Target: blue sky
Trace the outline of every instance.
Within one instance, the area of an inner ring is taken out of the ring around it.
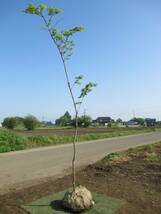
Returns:
[[[0,107],[0,120],[7,116],[24,116],[31,113],[40,119],[53,120],[68,110],[73,114],[73,110],[70,97],[67,89],[62,66],[57,52],[43,26],[41,18],[24,14],[21,12],[29,2],[40,3],[44,3],[48,5],[62,7],[64,11],[60,16],[59,28],[70,28],[76,25],[85,25],[85,31],[79,34],[74,38],[77,43],[74,55],[68,65],[71,76],[71,78],[79,74],[83,74],[86,78],[86,83],[90,80],[99,83],[97,87],[89,96],[82,107],[81,114],[86,108],[86,113],[91,115],[94,118],[98,116],[112,116],[114,119],[120,117],[126,120],[134,116],[155,117],[161,120],[161,14],[161,0],[67,0],[57,0],[31,1],[25,0],[21,1],[17,0],[2,0],[1,5],[0,24],[1,28],[0,39],[0,89],[1,93],[0,98],[1,102]]]

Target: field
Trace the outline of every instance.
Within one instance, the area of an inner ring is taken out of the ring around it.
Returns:
[[[25,137],[32,136],[51,136],[55,135],[66,136],[70,136],[74,134],[74,129],[72,128],[57,128],[49,129],[45,128],[47,129],[38,129],[33,131],[21,130],[17,130],[16,133],[22,136],[27,136]],[[79,128],[78,130],[78,134],[81,135],[85,134],[89,134],[94,133],[92,134],[107,133],[119,132],[126,131],[137,131],[139,132],[144,131],[142,132],[150,131],[154,131],[155,128],[135,127],[137,128]]]
[[[161,147],[161,143],[151,145],[143,146],[120,153],[112,153],[100,161],[92,165],[89,165],[85,168],[77,170],[77,181],[83,185],[85,185],[92,191],[104,194],[108,196],[124,199],[126,203],[118,212],[117,214],[160,214],[161,212]],[[70,187],[71,185],[71,175],[70,175],[54,180],[54,178],[50,178],[42,183],[29,188],[9,193],[0,197],[0,213],[6,214],[10,213],[15,214],[23,214],[27,213],[21,208],[21,205],[31,202],[54,192],[58,192]]]
[[[0,129],[0,153],[8,152],[27,149],[47,146],[63,144],[69,143],[73,142],[73,139],[74,129],[70,128],[71,129],[40,129],[33,131],[16,130],[14,131],[15,132],[4,129]],[[78,131],[78,136],[77,140],[78,142],[83,141],[95,140],[99,139],[116,137],[123,136],[132,135],[149,132],[156,131],[159,129],[151,128],[80,128]]]

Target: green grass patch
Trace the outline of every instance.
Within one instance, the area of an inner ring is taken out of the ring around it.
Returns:
[[[127,151],[132,152],[143,152],[141,151],[148,152],[153,152],[153,151],[155,148],[155,144],[148,144],[150,145],[145,145],[134,148],[131,148]]]
[[[142,157],[146,160],[149,161],[153,161],[157,160],[158,156],[157,152],[157,148],[160,148],[161,146],[161,142],[156,142],[158,143],[143,145],[144,146],[140,146],[133,148],[131,148],[125,151],[117,152],[108,154],[105,158],[106,160],[111,161],[120,160],[118,159],[122,160],[120,159],[126,157],[132,158],[130,157],[139,157],[139,155],[139,154],[143,154],[140,157]]]
[[[28,213],[33,214],[59,214],[72,213],[70,212],[65,212],[62,207],[61,204],[61,200],[63,197],[66,191],[62,191],[64,192],[55,193],[46,197],[40,199],[34,202],[24,206],[23,207]],[[88,211],[84,212],[84,214],[114,214],[125,202],[126,201],[122,200],[116,198],[108,197],[104,195],[96,193],[93,193],[92,192],[95,203],[94,207]]]
[[[149,153],[147,153],[145,159],[148,161],[155,161],[157,158],[157,153],[153,152]]]
[[[111,161],[115,159],[116,158],[123,156],[124,155],[120,152],[114,152],[116,153],[111,153],[105,157],[105,159]]]

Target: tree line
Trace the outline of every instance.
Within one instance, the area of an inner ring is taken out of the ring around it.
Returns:
[[[27,129],[28,130],[33,130],[40,125],[40,123],[38,119],[34,116],[30,115],[27,116],[23,118],[24,117],[7,117],[3,120],[2,125],[2,127],[10,129],[13,129],[17,127],[23,127]]]
[[[24,128],[28,130],[33,130],[37,128],[38,127],[50,127],[54,126],[63,127],[69,126],[75,127],[75,118],[72,118],[72,117],[68,111],[67,110],[64,114],[57,119],[55,120],[55,124],[50,121],[42,121],[40,122],[35,116],[31,115],[29,115],[23,118],[24,117],[6,117],[2,123],[2,127],[10,129],[16,129],[14,128],[20,129]],[[150,119],[138,118],[134,117],[136,118],[132,118],[129,122],[131,121],[135,122],[140,126],[146,126],[150,127],[152,126],[159,125],[160,127],[161,123],[160,122],[156,122],[155,119]],[[92,117],[88,115],[82,115],[77,118],[78,122],[78,127],[86,128],[87,127],[94,125],[93,122]],[[122,124],[126,126],[128,122],[126,122],[119,118],[115,120],[111,118],[110,117],[110,122],[108,123],[108,127],[114,127],[118,125],[116,124]]]
[[[68,113],[70,112],[66,111],[65,114],[60,117],[61,118],[56,119],[55,124],[55,125],[60,126],[75,126],[75,118],[72,119],[72,116]],[[78,126],[81,127],[87,127],[91,125],[92,123],[92,118],[88,115],[82,115],[84,116],[80,116],[77,118],[78,122]]]
[[[45,126],[49,126],[49,123],[44,121],[40,122],[36,117],[32,115],[29,115],[25,117],[5,117],[2,123],[2,127],[9,129],[13,129],[18,128],[16,129],[24,128],[28,130],[33,130],[37,128],[38,127]],[[52,122],[50,122],[50,126],[53,125],[59,126],[62,127],[67,126],[71,126],[75,127],[75,118],[72,119],[72,117],[69,113],[67,110],[64,115],[63,115],[57,119],[56,120],[54,125]],[[78,126],[81,127],[87,127],[91,125],[92,123],[92,119],[91,117],[87,115],[83,115],[83,116],[78,117]]]

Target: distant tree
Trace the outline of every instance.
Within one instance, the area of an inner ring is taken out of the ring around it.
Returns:
[[[116,121],[116,123],[122,123],[124,121],[120,118],[119,117]]]
[[[24,127],[24,118],[16,116],[17,117],[14,117],[16,121],[16,126],[19,127]]]
[[[107,126],[110,128],[112,128],[113,123],[111,122],[109,122]]]
[[[33,130],[39,125],[39,121],[38,120],[35,116],[29,115],[25,117],[24,120],[24,125],[27,130]]]
[[[90,126],[92,123],[92,118],[91,117],[87,115],[82,115],[84,116],[78,117],[78,126],[81,127],[85,128]],[[72,120],[72,125],[75,126],[75,119]]]
[[[24,119],[23,117],[16,116],[15,119],[19,125],[20,124],[23,123]]]
[[[136,118],[132,119],[140,125],[143,126],[145,123],[145,119],[143,118],[138,118],[134,117]]]
[[[89,127],[92,123],[92,118],[88,115],[84,115],[80,118],[81,120],[81,127]]]
[[[66,126],[71,125],[71,118],[72,118],[68,111],[66,111],[64,115],[59,118],[55,121],[55,124],[59,126]]]
[[[16,126],[16,119],[13,117],[7,117],[7,119],[6,117],[2,123],[2,126],[9,129],[14,129]]]

